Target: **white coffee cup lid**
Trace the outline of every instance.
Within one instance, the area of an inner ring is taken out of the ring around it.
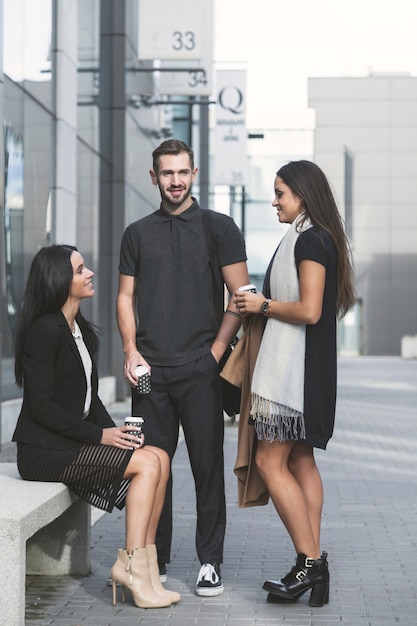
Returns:
[[[253,289],[256,290],[256,285],[252,284],[248,284],[243,286],[242,286],[238,288],[238,291],[249,291]]]
[[[128,416],[124,418],[124,422],[129,422],[129,424],[134,425],[132,424],[138,423],[140,424],[144,422],[144,420],[142,417],[138,417]]]
[[[149,373],[148,368],[145,366],[137,366],[135,369],[135,373],[137,376],[141,376],[145,375]]]

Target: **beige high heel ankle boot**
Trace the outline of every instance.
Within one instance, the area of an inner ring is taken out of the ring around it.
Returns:
[[[157,550],[155,544],[147,544],[146,547],[148,559],[151,582],[153,588],[157,594],[163,597],[168,597],[172,603],[176,603],[181,600],[181,596],[179,593],[165,589],[163,585],[161,584],[157,556]]]
[[[134,548],[129,555],[126,549],[122,549],[118,550],[118,557],[112,568],[111,573],[113,592],[113,605],[116,606],[116,583],[119,582],[122,586],[122,601],[125,602],[125,587],[129,588],[132,594],[136,606],[143,608],[161,608],[171,606],[171,600],[156,593],[152,586],[146,548]]]

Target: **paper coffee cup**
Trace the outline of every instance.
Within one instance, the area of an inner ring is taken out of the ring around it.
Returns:
[[[149,372],[146,366],[137,366],[135,369],[135,373],[138,377],[136,389],[139,394],[146,394],[150,393],[151,389],[151,384]]]
[[[257,293],[257,289],[256,285],[252,284],[248,284],[238,288],[238,291],[245,291],[255,293]]]
[[[135,426],[140,427],[136,430],[128,431],[129,434],[138,436],[142,434],[142,428],[144,423],[144,419],[141,417],[139,417],[128,416],[124,418],[124,425],[127,426]]]

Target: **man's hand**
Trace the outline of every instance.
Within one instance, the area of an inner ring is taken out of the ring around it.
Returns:
[[[125,354],[124,367],[124,375],[127,381],[131,386],[135,387],[137,384],[138,377],[135,372],[136,367],[141,366],[145,366],[151,375],[151,367],[138,351],[132,351],[131,353]]]

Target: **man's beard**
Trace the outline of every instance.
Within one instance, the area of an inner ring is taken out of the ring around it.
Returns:
[[[162,201],[164,205],[167,209],[172,208],[170,209],[175,210],[191,195],[191,187],[172,188],[172,190],[177,189],[182,191],[178,196],[171,196],[171,193],[167,190],[161,189],[160,185],[159,187]]]

